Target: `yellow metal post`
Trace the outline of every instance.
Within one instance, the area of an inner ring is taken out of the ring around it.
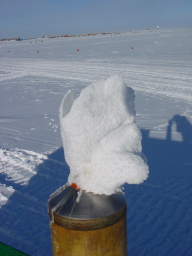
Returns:
[[[66,188],[62,188],[50,197],[49,204],[49,210],[51,221],[52,243],[54,256],[127,256],[127,243],[126,220],[126,209],[127,209],[125,200],[122,194],[116,194],[109,196],[99,195],[83,192],[80,198],[78,198],[78,191],[70,186]]]

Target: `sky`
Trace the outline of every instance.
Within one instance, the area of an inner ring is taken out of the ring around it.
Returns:
[[[45,35],[46,34],[56,34],[75,33],[125,31],[132,29],[139,29],[158,26],[163,27],[187,27],[192,26],[192,0],[0,0],[0,38],[19,36],[23,38]]]

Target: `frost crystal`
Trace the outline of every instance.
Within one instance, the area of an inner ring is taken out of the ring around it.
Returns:
[[[148,167],[141,155],[142,146],[141,145],[141,134],[135,122],[134,91],[125,85],[120,77],[116,76],[112,76],[106,80],[96,82],[82,90],[80,97],[75,97],[71,90],[65,95],[60,108],[60,118],[61,132],[65,154],[65,158],[70,167],[69,182],[78,184],[84,190],[98,194],[112,194],[119,190],[124,183],[134,184],[138,184],[144,181],[148,175]]]

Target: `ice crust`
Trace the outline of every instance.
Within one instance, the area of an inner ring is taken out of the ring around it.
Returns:
[[[81,189],[98,194],[105,194],[109,195],[119,191],[123,183],[136,184],[142,183],[148,176],[148,167],[143,158],[141,153],[142,149],[141,142],[141,134],[135,122],[134,91],[129,87],[127,87],[119,76],[113,76],[105,80],[95,82],[81,91],[80,96],[75,96],[73,91],[69,91],[63,98],[60,108],[60,119],[61,133],[65,154],[65,158],[70,167],[69,183],[76,183]]]

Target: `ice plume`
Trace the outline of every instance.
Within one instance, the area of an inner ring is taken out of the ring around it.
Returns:
[[[76,183],[81,189],[98,194],[105,194],[109,195],[114,193],[119,190],[124,183],[135,184],[141,183],[148,177],[148,167],[141,155],[142,148],[141,143],[141,134],[135,122],[134,91],[129,87],[127,87],[119,76],[112,76],[105,80],[95,82],[81,91],[80,96],[75,96],[73,91],[69,91],[64,97],[60,109],[60,119],[61,133],[65,154],[65,158],[70,167],[69,183]]]

